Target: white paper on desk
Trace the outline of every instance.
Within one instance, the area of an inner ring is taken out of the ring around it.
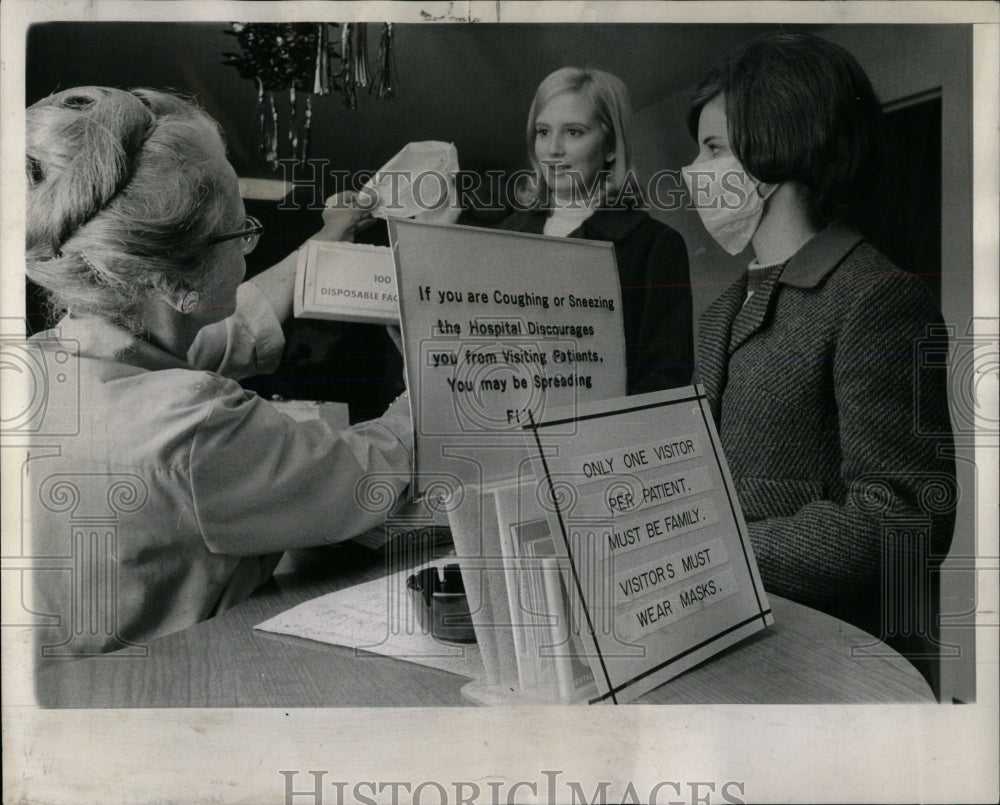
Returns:
[[[483,665],[477,644],[458,644],[439,641],[421,627],[412,608],[406,586],[407,578],[421,569],[417,567],[316,598],[299,605],[255,626],[257,630],[295,636],[407,661],[476,679],[483,678]],[[428,564],[446,564],[445,559]]]

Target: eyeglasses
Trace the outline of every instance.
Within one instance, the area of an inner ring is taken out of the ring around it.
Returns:
[[[209,242],[211,245],[236,239],[241,239],[242,253],[245,255],[253,251],[259,241],[260,237],[264,230],[263,225],[257,219],[252,216],[247,216],[245,221],[244,226],[241,230],[213,237]]]

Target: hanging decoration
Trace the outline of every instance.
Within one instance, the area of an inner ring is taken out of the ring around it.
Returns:
[[[233,23],[226,33],[236,37],[240,47],[240,53],[224,52],[223,64],[237,68],[241,77],[256,81],[258,101],[258,147],[261,155],[272,168],[277,168],[282,150],[278,108],[275,95],[287,91],[289,116],[286,140],[293,160],[308,159],[313,111],[313,97],[342,91],[345,107],[357,110],[357,89],[364,88],[377,89],[376,97],[381,100],[391,99],[395,93],[391,24],[384,25],[379,47],[377,75],[373,81],[368,69],[367,23],[346,23],[341,26],[335,23]],[[333,30],[340,27],[340,52],[335,49],[336,37]],[[334,60],[341,61],[338,70]]]
[[[352,23],[344,23],[341,32],[341,52],[342,70],[340,74],[345,107],[352,109],[357,109],[356,84],[354,66],[355,59],[353,51],[354,40]]]
[[[393,23],[383,23],[377,58],[377,74],[372,88],[376,91],[376,97],[380,100],[387,100],[394,97],[396,89],[396,74],[394,58],[393,41]]]

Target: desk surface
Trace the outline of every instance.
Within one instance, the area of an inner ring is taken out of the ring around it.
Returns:
[[[49,707],[330,707],[467,705],[460,692],[467,678],[385,657],[355,654],[352,649],[255,631],[252,626],[304,601],[385,573],[384,558],[378,553],[350,544],[298,556],[280,567],[278,575],[251,598],[219,616],[150,643],[145,657],[110,655],[87,659],[50,661],[35,674],[38,704]],[[639,703],[676,704],[788,704],[934,702],[929,686],[908,661],[861,630],[810,608],[771,595],[775,624],[640,698]],[[866,656],[851,656],[859,646]]]

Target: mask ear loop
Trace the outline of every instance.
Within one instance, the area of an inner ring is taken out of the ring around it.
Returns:
[[[756,191],[763,201],[767,202],[772,195],[778,190],[781,185],[779,184],[773,184],[761,182],[757,183]],[[764,191],[766,187],[766,193]]]

